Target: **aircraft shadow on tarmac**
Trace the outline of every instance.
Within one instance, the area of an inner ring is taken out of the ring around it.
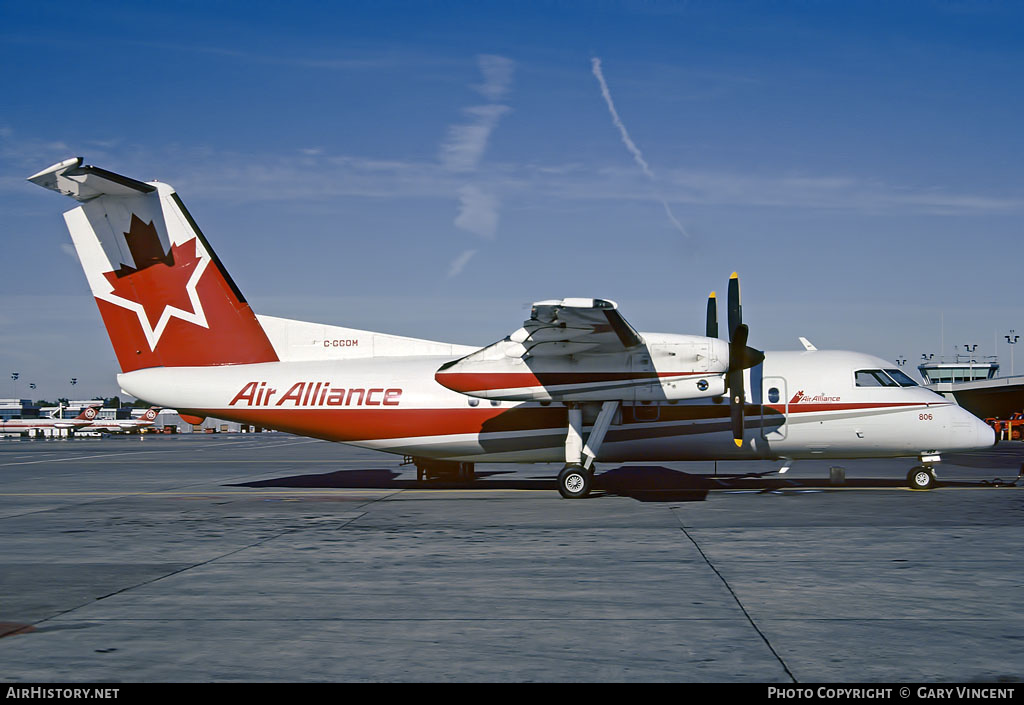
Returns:
[[[693,474],[660,466],[630,466],[614,468],[598,473],[594,480],[594,492],[629,497],[639,501],[658,502],[703,501],[710,490],[728,490],[752,492],[809,491],[835,488],[828,478],[787,478],[774,472],[724,475]],[[290,476],[238,484],[232,486],[259,487],[346,489],[491,490],[557,490],[556,477],[505,477],[512,471],[477,471],[475,481],[458,481],[451,479],[439,479],[424,481],[406,478],[400,479],[401,474],[393,469],[372,469],[342,470],[327,473]],[[845,480],[842,486],[850,488],[905,488],[905,479],[858,478]],[[947,482],[949,486],[978,484]]]

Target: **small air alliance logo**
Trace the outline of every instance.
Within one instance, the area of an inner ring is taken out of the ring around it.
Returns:
[[[195,287],[211,261],[209,255],[196,237],[180,245],[172,244],[170,251],[165,252],[152,221],[147,224],[132,213],[129,231],[123,234],[135,266],[121,264],[120,268],[102,274],[112,288],[109,293],[98,297],[113,304],[135,312],[151,349],[154,350],[171,317],[206,328],[210,328]]]
[[[84,415],[86,419],[94,419],[97,413],[95,408],[90,407],[86,409]]]
[[[804,391],[800,389],[790,401],[789,404],[809,403],[837,402],[841,400],[841,396],[831,396],[820,394],[813,396],[806,395]]]

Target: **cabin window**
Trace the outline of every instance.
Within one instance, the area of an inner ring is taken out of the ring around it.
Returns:
[[[479,404],[479,399],[475,398],[470,398],[468,401],[469,406],[474,407],[478,406]]]
[[[879,369],[871,370],[859,370],[855,372],[856,386],[861,387],[896,387],[900,385],[896,382],[883,371]]]
[[[780,398],[780,393],[778,388],[773,387],[768,390],[768,398],[770,403],[777,403]]]
[[[904,387],[918,386],[918,384],[909,376],[900,370],[896,369],[886,369],[885,372],[901,386]]]

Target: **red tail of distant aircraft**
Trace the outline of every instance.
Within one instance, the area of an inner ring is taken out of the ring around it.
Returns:
[[[81,430],[95,431],[99,431],[111,433],[131,433],[153,425],[160,411],[160,407],[151,407],[144,412],[139,418],[133,419],[103,419],[97,421]]]

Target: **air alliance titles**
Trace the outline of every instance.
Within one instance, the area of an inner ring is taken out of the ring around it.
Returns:
[[[290,406],[297,407],[320,406],[336,407],[343,406],[398,406],[403,390],[399,388],[345,388],[333,387],[330,382],[295,382],[289,389],[279,396],[279,390],[268,386],[266,382],[248,382],[232,399],[228,406],[249,407],[279,407]]]

